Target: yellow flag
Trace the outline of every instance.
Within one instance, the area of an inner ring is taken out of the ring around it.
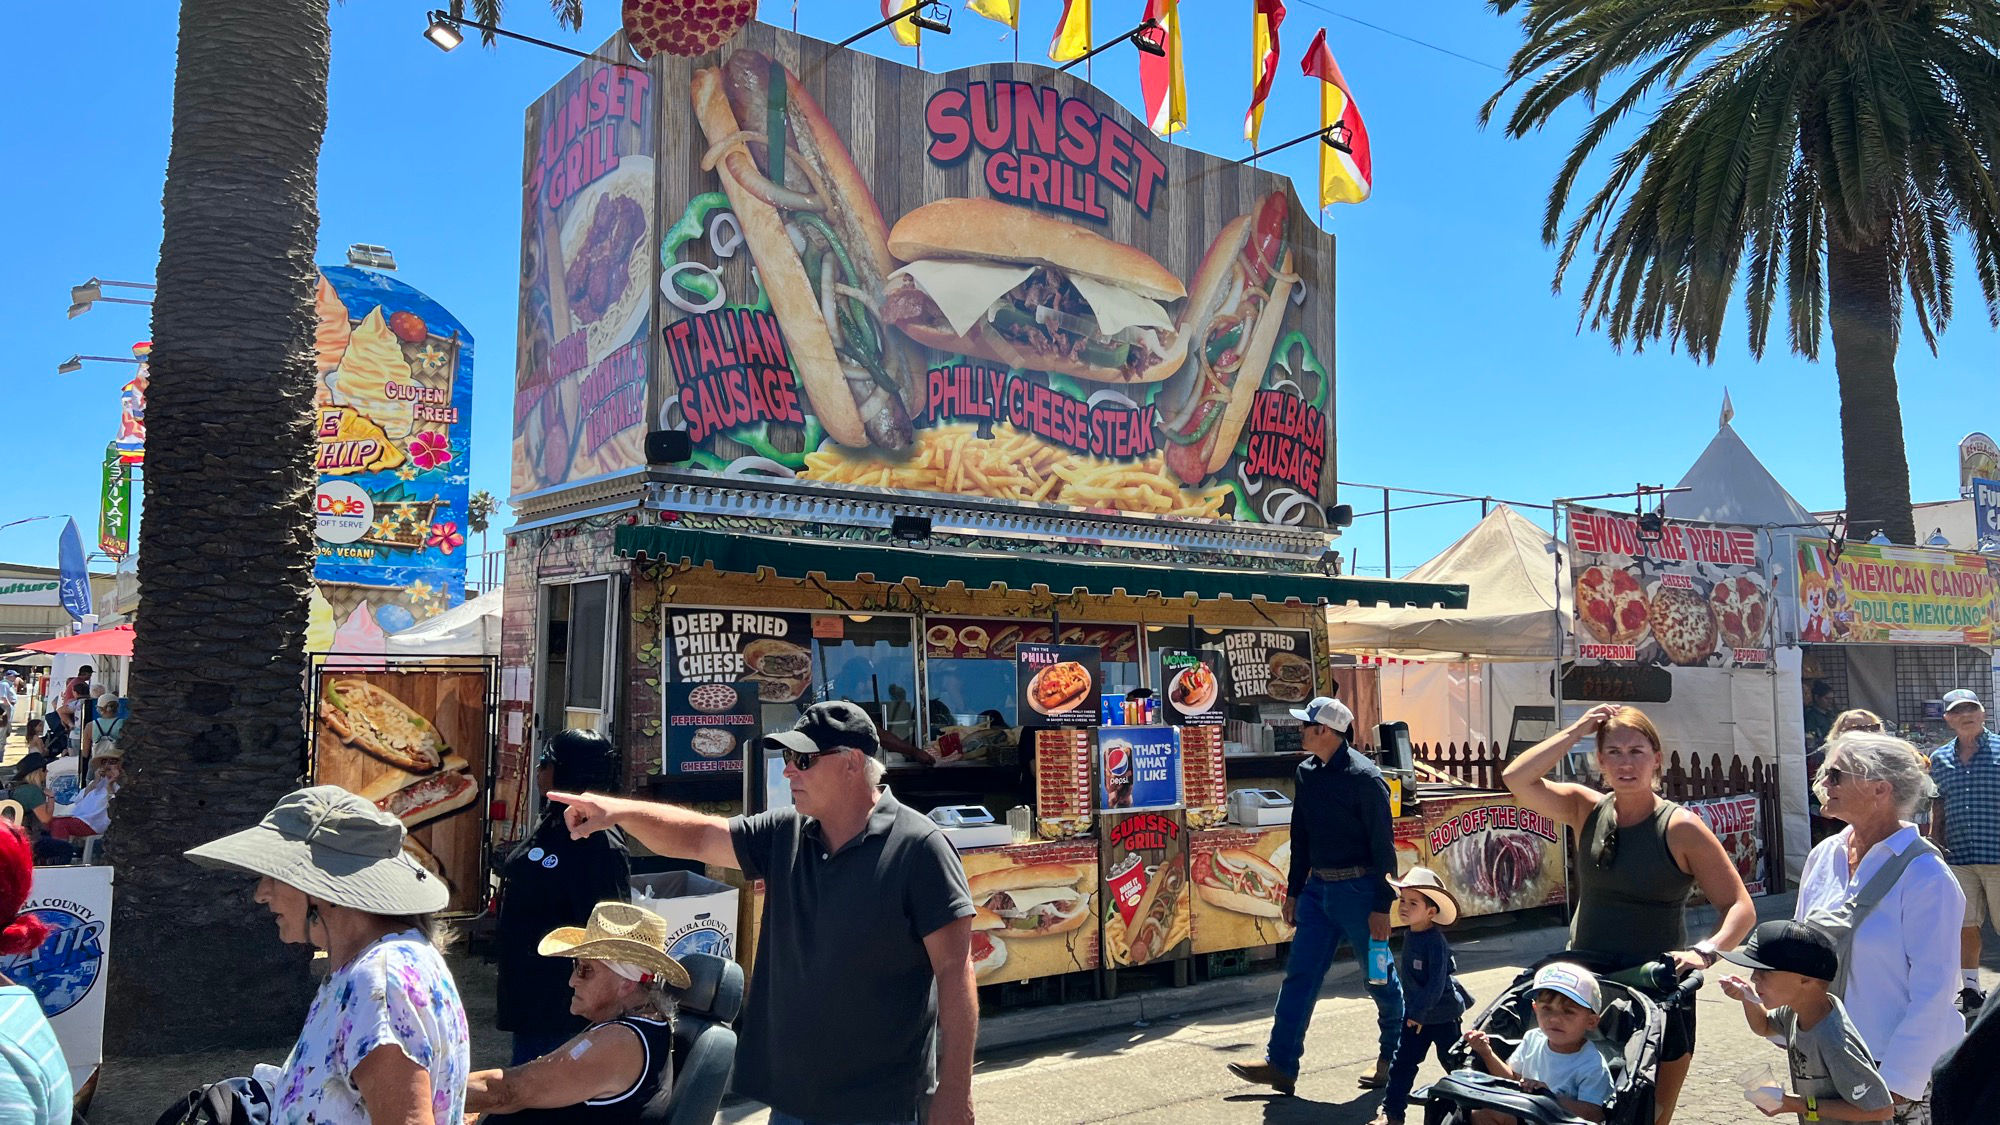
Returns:
[[[900,45],[913,47],[919,45],[921,29],[912,19],[905,18],[897,21],[890,26],[895,39]],[[886,19],[896,15],[910,6],[909,0],[881,0],[882,17]]]
[[[1054,61],[1065,62],[1080,58],[1089,52],[1091,45],[1091,0],[1064,0],[1064,7],[1049,49],[1049,57]]]
[[[969,0],[968,9],[975,14],[994,21],[1003,23],[1018,30],[1019,8],[1019,0]]]

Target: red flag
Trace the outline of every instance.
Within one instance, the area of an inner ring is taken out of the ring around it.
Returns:
[[[1164,137],[1186,128],[1187,110],[1177,0],[1147,0],[1142,19],[1156,21],[1157,29],[1151,33],[1165,50],[1163,57],[1145,52],[1138,52],[1142,94],[1148,127],[1157,135]]]
[[[1302,60],[1303,74],[1322,80],[1321,119],[1322,129],[1333,128],[1332,143],[1320,147],[1320,207],[1338,202],[1357,203],[1368,198],[1372,190],[1372,158],[1367,130],[1346,82],[1326,42],[1326,31],[1321,27]]]
[[[1244,135],[1254,148],[1260,132],[1264,106],[1271,90],[1281,57],[1279,29],[1286,15],[1283,0],[1255,0],[1253,15],[1253,94],[1251,104],[1245,118]]]

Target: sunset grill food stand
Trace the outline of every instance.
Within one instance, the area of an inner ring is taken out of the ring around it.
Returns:
[[[517,834],[531,805],[530,748],[564,725],[603,728],[623,749],[625,788],[727,814],[771,798],[774,764],[745,748],[822,697],[857,701],[882,729],[892,790],[914,808],[1028,809],[1023,842],[962,850],[978,903],[983,983],[1187,958],[1202,937],[1200,878],[1211,876],[1228,787],[1289,771],[1298,739],[1287,710],[1325,689],[1323,606],[1330,603],[1464,605],[1464,588],[1326,576],[1333,480],[1333,240],[1313,226],[1283,178],[1151,139],[1141,123],[1083,81],[1036,66],[993,65],[933,75],[756,24],[721,54],[624,68],[587,62],[529,111],[513,501],[522,521],[508,532],[500,784]],[[1153,722],[1113,725],[1129,691],[1155,692]],[[754,949],[755,889],[743,896],[742,956]],[[1225,861],[1233,894],[1269,890]],[[1268,928],[1229,941],[1269,944]]]

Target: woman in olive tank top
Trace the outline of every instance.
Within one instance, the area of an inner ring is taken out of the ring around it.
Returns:
[[[1502,775],[1510,792],[1525,806],[1556,819],[1577,832],[1576,897],[1569,948],[1605,954],[1629,966],[1669,957],[1685,972],[1712,966],[1720,951],[1734,948],[1758,921],[1750,895],[1720,841],[1698,816],[1659,796],[1657,789],[1665,766],[1658,728],[1637,708],[1602,704],[1562,731],[1516,758]],[[1670,1123],[1691,1062],[1694,1037],[1693,1004],[1670,1014],[1656,1091],[1656,1125]],[[1580,784],[1551,781],[1545,776],[1584,738],[1593,736],[1596,743],[1596,763],[1608,794]],[[1689,945],[1685,914],[1689,893],[1696,885],[1721,912],[1720,924],[1711,936]]]

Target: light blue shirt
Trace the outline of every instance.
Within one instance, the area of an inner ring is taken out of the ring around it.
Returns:
[[[1553,1095],[1599,1106],[1606,1106],[1611,1099],[1613,1087],[1606,1059],[1595,1045],[1586,1040],[1575,1053],[1565,1054],[1552,1049],[1544,1033],[1538,1028],[1527,1031],[1508,1063],[1518,1076],[1544,1083]]]
[[[0,1125],[40,1125],[71,1120],[73,1087],[68,1067],[54,1032],[32,991],[21,985],[0,986]]]

